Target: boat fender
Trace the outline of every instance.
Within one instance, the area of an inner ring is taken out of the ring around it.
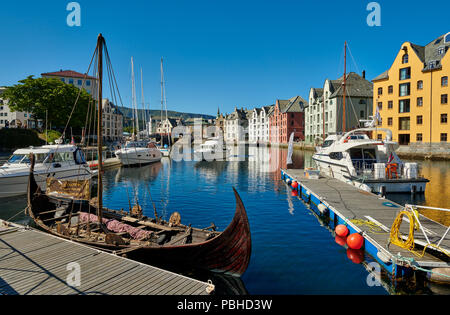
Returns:
[[[319,204],[317,208],[318,208],[319,212],[323,215],[324,215],[328,212],[328,208],[323,204],[321,204],[323,203]]]
[[[442,267],[444,268],[435,268],[431,269],[431,272],[427,273],[427,277],[431,282],[450,284],[450,268],[446,267]]]
[[[387,264],[391,262],[391,260],[389,256],[385,253],[382,251],[378,251],[377,256],[383,263]]]
[[[364,237],[361,235],[357,233],[353,233],[355,234],[351,234],[347,239],[347,244],[349,248],[353,249],[358,250],[362,248],[364,244]]]

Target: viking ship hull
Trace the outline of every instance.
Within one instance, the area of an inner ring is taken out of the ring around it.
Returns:
[[[134,245],[120,244],[77,237],[64,228],[64,222],[82,212],[92,215],[97,213],[97,208],[86,201],[60,197],[50,194],[43,193],[35,181],[34,174],[30,171],[28,190],[28,212],[38,227],[45,231],[54,235],[90,246],[138,258],[145,261],[160,261],[186,265],[193,267],[234,276],[241,276],[246,270],[250,262],[251,250],[251,238],[250,227],[246,211],[238,192],[233,188],[236,200],[236,212],[230,225],[222,232],[214,232],[214,237],[203,240],[193,240],[190,244],[170,245],[170,242],[164,245],[154,243],[143,245]],[[105,220],[116,220],[130,223],[129,214],[104,208],[102,215]],[[192,229],[193,236],[197,234],[200,238],[208,233],[206,230]],[[168,230],[170,225],[166,222],[159,222],[162,230]],[[178,225],[181,236],[189,227]],[[59,206],[60,208],[59,218],[54,215]],[[141,220],[134,225],[141,225],[146,223]],[[158,230],[154,220],[149,222]],[[68,208],[78,212],[69,213]],[[177,238],[177,234],[171,238]],[[61,204],[66,207],[61,208]],[[128,221],[124,221],[125,216]]]

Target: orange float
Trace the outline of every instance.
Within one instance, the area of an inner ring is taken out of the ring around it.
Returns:
[[[357,233],[355,233],[348,236],[347,240],[347,244],[349,247],[349,248],[357,250],[361,249],[364,243],[364,237]]]
[[[338,225],[338,227],[337,225],[335,229],[336,235],[337,235],[341,237],[346,237],[349,233],[349,232],[348,228],[344,225]]]
[[[293,187],[291,188],[297,189],[298,187],[298,182],[294,181],[291,186]]]

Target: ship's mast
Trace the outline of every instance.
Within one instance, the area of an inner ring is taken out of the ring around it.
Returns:
[[[102,216],[103,204],[102,200],[103,194],[103,186],[102,181],[103,163],[102,148],[103,144],[102,137],[103,137],[102,132],[102,95],[103,71],[103,51],[104,39],[101,33],[98,37],[97,49],[98,57],[98,120],[97,133],[98,155],[98,192],[97,196],[98,200],[98,219],[100,224],[102,224]]]
[[[138,119],[139,119],[137,108],[136,95],[135,78],[134,67],[134,60],[132,56],[131,60],[132,74],[132,106],[134,111],[135,123],[135,131],[136,137],[139,141],[139,123]]]

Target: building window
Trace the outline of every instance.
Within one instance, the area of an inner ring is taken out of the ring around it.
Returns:
[[[442,94],[441,97],[441,104],[448,104],[448,94]]]
[[[400,100],[399,103],[399,113],[409,113],[410,111],[410,100],[408,99],[404,100]]]
[[[382,102],[378,102],[378,109],[381,110],[382,110],[383,106]]]
[[[388,126],[392,126],[393,124],[393,119],[394,118],[390,117],[388,119]]]
[[[405,84],[400,84],[399,87],[399,95],[400,97],[405,96],[409,96],[410,94],[410,83],[403,83]]]
[[[65,78],[61,78],[61,81],[65,83]]]
[[[445,53],[445,47],[441,46],[442,47],[438,47],[437,51],[438,55],[441,55]]]
[[[382,134],[378,134],[377,137],[377,138],[380,142],[382,139],[383,134],[382,136]]]
[[[404,54],[406,55],[403,55],[402,59],[402,63],[405,64],[409,62],[409,58],[408,54]]]
[[[91,81],[89,80],[86,81],[86,86],[91,86]]]
[[[449,77],[445,76],[441,78],[441,86],[443,87],[447,87],[448,85],[448,78]]]
[[[416,141],[418,142],[422,142],[423,141],[423,137],[422,133],[418,133],[416,136]]]
[[[409,67],[407,68],[400,69],[400,80],[405,80],[410,79],[411,75],[411,68]]]
[[[443,142],[447,142],[447,133],[441,133],[440,136],[440,141]]]
[[[378,88],[378,95],[382,95],[383,93],[383,88]]]
[[[393,94],[393,86],[392,85],[388,87],[388,94]]]
[[[399,120],[399,130],[410,130],[410,117],[400,117]]]
[[[430,69],[434,69],[436,66],[436,61],[430,61],[429,63],[429,67]]]
[[[420,79],[417,83],[417,90],[422,90],[423,88],[423,81],[421,80]]]
[[[423,116],[422,115],[418,115],[417,118],[417,125],[422,125],[423,123]]]
[[[82,84],[82,80],[78,80],[78,85],[81,86]]]
[[[393,107],[393,101],[388,101],[388,109],[392,109]]]
[[[441,124],[447,124],[447,114],[445,113],[446,114],[441,114]]]
[[[422,107],[423,105],[423,97],[418,97],[417,100],[417,105],[418,107]]]

